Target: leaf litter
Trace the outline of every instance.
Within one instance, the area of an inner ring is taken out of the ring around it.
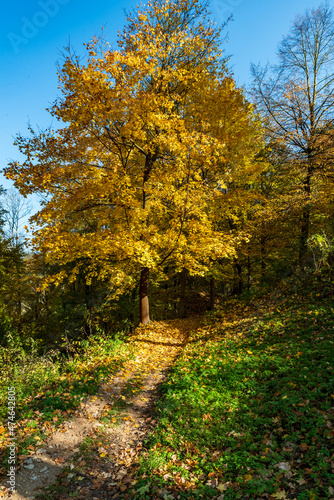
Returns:
[[[50,434],[37,449],[31,449],[29,455],[21,456],[16,479],[16,491],[10,497],[3,481],[0,496],[6,500],[24,500],[36,498],[50,499],[85,498],[127,498],[127,491],[136,487],[137,481],[133,474],[135,465],[139,460],[145,438],[157,423],[152,417],[152,412],[159,396],[159,387],[166,378],[167,373],[185,346],[190,332],[197,328],[199,321],[198,316],[187,319],[157,322],[139,326],[128,339],[130,348],[128,357],[122,369],[101,386],[96,394],[84,399],[71,418],[65,421],[55,430],[50,423]],[[139,495],[144,494],[149,485],[138,486]],[[166,493],[166,498],[173,498]]]

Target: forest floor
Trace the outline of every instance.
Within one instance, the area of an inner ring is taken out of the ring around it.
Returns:
[[[159,388],[171,366],[185,346],[190,332],[196,330],[199,320],[198,316],[190,319],[155,322],[145,327],[138,327],[133,335],[129,336],[128,341],[130,345],[121,370],[117,371],[101,385],[97,393],[82,400],[70,419],[64,421],[64,414],[60,425],[55,427],[49,426],[47,438],[27,447],[28,454],[19,454],[20,463],[16,477],[16,492],[10,495],[4,487],[0,493],[4,499],[19,500],[26,500],[38,497],[45,499],[86,498],[118,498],[134,487],[137,481],[132,475],[133,465],[137,463],[143,447],[143,442],[156,423],[152,416],[152,411],[159,397]],[[52,419],[58,421],[57,412]]]
[[[333,285],[330,281],[293,287],[290,283],[275,292],[252,299],[230,299],[206,316],[161,322],[138,328],[124,341],[109,345],[107,340],[98,340],[91,350],[55,378],[43,389],[29,396],[18,412],[20,420],[17,428],[20,444],[18,457],[17,490],[10,500],[35,498],[62,500],[73,498],[141,500],[206,499],[223,500],[246,499],[334,500],[334,324]],[[8,498],[5,488],[0,495]],[[3,454],[3,474],[6,459]]]

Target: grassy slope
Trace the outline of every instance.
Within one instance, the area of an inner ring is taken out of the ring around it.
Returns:
[[[136,493],[130,498],[169,498],[169,494],[183,498],[250,498],[294,498],[298,499],[334,498],[334,307],[331,284],[288,294],[281,294],[274,302],[270,296],[249,304],[231,301],[207,318],[201,329],[191,339],[163,387],[163,394],[158,411],[158,426],[146,446],[147,452],[142,458],[140,471],[143,495]]]
[[[303,290],[293,295],[290,289],[274,298],[268,296],[253,302],[230,301],[204,321],[200,330],[193,334],[163,386],[157,413],[158,426],[150,438],[141,459],[137,483],[123,495],[126,499],[162,498],[166,500],[179,497],[191,499],[275,498],[310,499],[334,498],[334,334],[334,308],[331,283]],[[31,451],[40,444],[49,430],[71,415],[85,395],[95,393],[100,383],[133,355],[131,345],[98,336],[80,347],[80,354],[66,364],[36,359],[18,361],[4,380],[0,396],[4,401],[7,385],[15,385],[17,389],[17,434],[20,444],[18,455]],[[6,428],[0,426],[2,445],[3,473],[6,460]],[[2,405],[2,416],[5,420],[6,405]]]

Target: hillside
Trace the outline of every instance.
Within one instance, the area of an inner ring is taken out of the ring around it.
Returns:
[[[311,286],[307,285],[295,287],[291,283],[269,295],[249,300],[230,299],[206,316],[162,322],[140,327],[131,335],[115,344],[107,360],[105,356],[106,344],[87,356],[73,356],[71,370],[64,365],[63,372],[44,382],[46,388],[39,387],[37,397],[27,397],[19,411],[18,434],[24,435],[19,454],[20,462],[33,464],[36,451],[44,448],[60,432],[65,444],[67,434],[79,418],[86,418],[88,426],[71,451],[60,450],[54,463],[59,469],[54,478],[56,482],[41,493],[41,498],[103,498],[146,499],[199,498],[232,499],[236,498],[301,499],[334,498],[333,470],[334,466],[334,384],[334,312],[331,282]],[[56,400],[56,406],[46,411],[51,399]],[[75,404],[81,383],[81,400]],[[88,398],[82,399],[86,393],[97,394]],[[113,356],[114,374],[110,377]],[[94,400],[101,404],[91,409]]]

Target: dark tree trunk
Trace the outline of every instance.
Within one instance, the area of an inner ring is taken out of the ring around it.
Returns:
[[[251,285],[251,263],[250,256],[248,253],[247,260],[247,289],[249,292]]]
[[[221,294],[224,295],[225,295],[226,287],[225,288],[225,284],[222,280],[221,285]]]
[[[265,242],[265,237],[263,236],[261,236],[261,242],[260,240],[261,245],[260,247],[261,259],[261,281],[263,282],[265,278],[266,265],[266,261],[265,259],[266,255]]]
[[[211,276],[209,285],[210,287],[210,292],[209,301],[208,310],[212,311],[214,307],[215,295],[215,282],[213,276],[212,278]]]
[[[87,312],[86,323],[85,329],[87,333],[87,334],[92,334],[92,320],[91,316],[92,308],[92,294],[91,285],[88,285],[85,281],[84,286],[84,296],[85,304]]]
[[[305,181],[303,187],[306,197],[306,203],[303,207],[302,211],[300,239],[299,248],[298,263],[299,267],[303,267],[305,257],[307,250],[307,241],[309,236],[310,220],[310,205],[309,205],[311,189],[311,180],[313,173],[313,169],[311,163],[311,151],[309,154],[309,165],[307,169],[307,173]]]
[[[179,317],[181,318],[185,318],[186,316],[186,294],[185,296],[186,288],[186,269],[182,269],[182,270],[180,274],[180,302]]]
[[[140,283],[140,291],[139,289],[140,297],[140,323],[144,324],[148,324],[150,322],[149,311],[149,299],[148,295],[149,279],[149,267],[145,267],[141,270]]]
[[[85,281],[84,288],[84,297],[86,309],[90,312],[92,308],[92,298],[91,289],[91,285],[88,285]]]
[[[149,281],[149,267],[145,267],[141,269],[140,284],[140,324],[146,324],[150,323],[149,308],[149,299],[148,295]],[[145,210],[148,200],[146,190],[146,184],[149,179],[154,163],[158,156],[158,149],[154,154],[148,153],[146,156],[142,188],[142,209]],[[147,216],[146,223],[146,227],[150,226],[149,225],[149,219]],[[142,236],[140,239],[142,240]]]
[[[303,209],[301,220],[301,228],[300,239],[299,250],[298,263],[300,267],[302,267],[304,262],[305,257],[307,250],[307,241],[309,236],[310,218],[310,207],[306,205]]]
[[[234,293],[237,294],[241,294],[243,290],[242,270],[242,266],[236,257],[234,260]]]

